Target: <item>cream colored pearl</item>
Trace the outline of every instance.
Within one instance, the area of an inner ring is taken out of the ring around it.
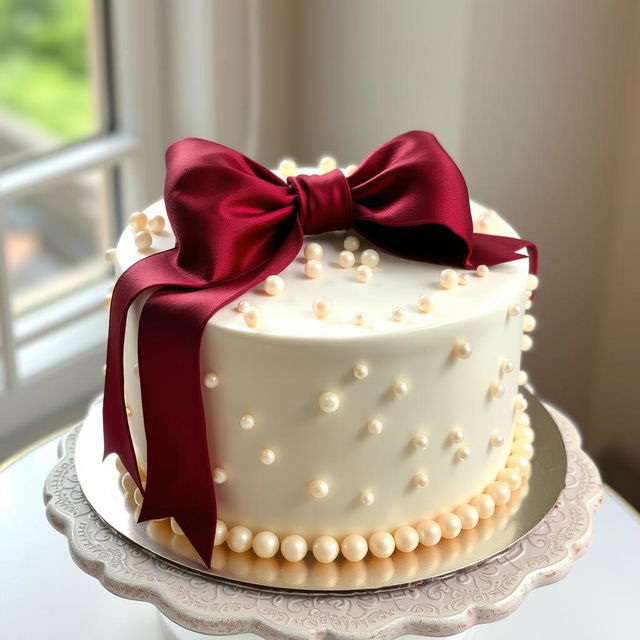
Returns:
[[[526,300],[524,307],[526,311],[527,311],[531,310],[532,306],[532,301],[530,300]]]
[[[297,171],[297,165],[295,161],[291,159],[286,158],[281,160],[278,166],[278,171],[283,178],[291,177],[296,175]]]
[[[518,316],[521,313],[522,309],[520,305],[516,303],[509,306],[507,311],[509,316],[514,317]]]
[[[469,458],[471,454],[471,450],[469,446],[464,445],[457,448],[456,453],[456,458],[460,461],[464,461]]]
[[[256,419],[251,413],[247,413],[242,415],[240,419],[240,425],[242,429],[246,430],[250,430],[254,428],[256,424]]]
[[[535,438],[535,433],[531,427],[527,425],[520,425],[520,424],[515,427],[514,434],[514,440],[521,440],[527,442],[533,442]]]
[[[512,361],[510,360],[505,360],[501,363],[500,370],[503,375],[504,375],[512,373],[514,370],[514,365]]]
[[[506,466],[509,468],[513,468],[517,470],[522,477],[526,477],[530,475],[531,469],[531,464],[529,460],[524,456],[520,454],[513,454],[508,458]]]
[[[434,520],[430,519],[427,519],[420,522],[416,525],[416,529],[419,536],[420,543],[427,547],[436,545],[440,540],[442,536],[440,525]]]
[[[138,232],[143,230],[146,228],[148,221],[147,215],[143,212],[133,212],[129,217],[129,225],[134,231]]]
[[[237,304],[235,308],[236,311],[243,314],[251,308],[251,305],[249,301],[245,300],[240,300]]]
[[[530,426],[530,418],[528,414],[524,413],[520,413],[517,417],[517,421],[516,419],[517,424],[521,425]]]
[[[323,254],[323,249],[321,245],[317,242],[313,242],[306,245],[304,249],[304,257],[308,260],[322,260]]]
[[[528,335],[526,335],[526,334],[522,336],[522,341],[521,345],[522,351],[530,351],[533,345],[533,341],[532,338]]]
[[[217,520],[216,525],[215,535],[214,542],[214,546],[219,546],[225,542],[227,537],[228,531],[227,526],[225,522],[221,520]]]
[[[280,544],[277,536],[273,533],[269,531],[262,531],[257,533],[252,542],[252,547],[255,554],[261,558],[271,558],[278,552]]]
[[[383,428],[383,424],[380,420],[374,419],[367,424],[367,429],[371,435],[378,435],[382,432]]]
[[[271,465],[275,461],[276,457],[275,451],[270,448],[266,448],[261,451],[260,459],[261,463],[267,465]]]
[[[353,252],[346,250],[342,250],[338,255],[338,264],[340,267],[345,269],[353,267],[355,263],[355,256]]]
[[[399,397],[404,397],[408,394],[409,388],[407,382],[401,380],[395,382],[392,386],[392,392],[394,396]]]
[[[429,483],[429,479],[427,474],[423,472],[417,472],[413,477],[413,484],[418,488],[424,488],[428,487]]]
[[[470,275],[465,273],[460,275],[459,278],[458,284],[462,286],[466,286],[470,284],[471,282],[471,277]]]
[[[492,497],[486,493],[475,495],[470,501],[470,503],[478,512],[480,519],[486,519],[492,517],[495,511],[495,503]]]
[[[371,268],[365,265],[359,265],[356,269],[356,277],[358,281],[364,283],[368,283],[372,281],[373,275]]]
[[[353,366],[352,372],[354,377],[359,380],[365,379],[368,376],[369,372],[367,365],[363,363],[359,363]]]
[[[324,392],[319,396],[318,403],[321,410],[326,413],[332,413],[338,410],[340,403],[340,398],[336,393],[332,392]]]
[[[434,307],[434,297],[426,294],[421,296],[418,300],[418,307],[421,313],[428,313],[432,311]]]
[[[302,536],[295,534],[291,534],[282,539],[280,546],[281,553],[286,560],[290,562],[299,562],[307,555],[308,547],[306,540]]]
[[[174,534],[180,536],[184,536],[184,533],[182,529],[178,524],[174,518],[170,518],[170,526]]]
[[[532,444],[523,440],[518,440],[513,443],[511,450],[511,454],[517,454],[522,455],[530,461],[534,454],[534,449]]]
[[[363,559],[367,555],[368,549],[368,545],[366,540],[363,536],[356,534],[352,534],[345,537],[341,545],[341,550],[344,557],[351,562],[357,562]]]
[[[496,505],[499,506],[505,505],[509,500],[511,495],[511,491],[509,487],[505,482],[499,481],[494,481],[485,487],[485,492],[492,497]]]
[[[396,322],[400,322],[405,320],[406,314],[405,310],[403,308],[399,307],[395,307],[392,311],[391,316],[393,321]]]
[[[514,408],[518,411],[525,411],[528,407],[528,403],[522,394],[518,393],[514,399]]]
[[[463,341],[458,341],[455,346],[454,349],[455,356],[461,359],[468,359],[472,354],[472,349],[471,345],[467,342]]]
[[[456,537],[460,534],[462,527],[462,523],[459,517],[454,513],[444,513],[436,518],[436,520],[440,527],[442,532],[442,537],[446,539],[452,539]]]
[[[131,475],[127,472],[122,475],[121,481],[121,485],[123,489],[126,493],[133,493],[137,487],[137,486]]]
[[[320,319],[324,319],[330,315],[333,306],[331,300],[325,297],[320,297],[315,300],[312,305],[313,311],[316,317]]]
[[[228,532],[226,541],[228,546],[232,551],[240,553],[247,551],[252,547],[253,535],[251,531],[246,527],[239,525],[231,528]]]
[[[518,375],[518,385],[521,386],[525,385],[528,381],[528,375],[526,371],[522,370],[521,370]]]
[[[363,326],[364,325],[366,321],[366,317],[364,313],[357,313],[354,317],[354,323],[359,326]]]
[[[523,320],[523,330],[526,332],[531,332],[535,330],[536,326],[536,321],[534,317],[528,314],[525,314]]]
[[[499,433],[496,433],[491,436],[490,441],[490,445],[495,448],[499,448],[503,446],[505,441],[505,439],[503,435]]]
[[[489,267],[486,265],[479,265],[476,270],[476,275],[480,277],[487,277],[489,274]]]
[[[380,259],[379,253],[373,249],[366,249],[361,253],[360,258],[360,263],[371,268],[375,268],[379,265]]]
[[[509,486],[510,490],[514,491],[518,489],[521,485],[522,481],[521,477],[517,470],[513,468],[505,468],[500,471],[497,476],[497,480],[505,483]]]
[[[251,328],[255,328],[259,326],[261,322],[262,318],[262,313],[259,308],[254,306],[250,306],[248,310],[243,313],[243,318],[247,326]]]
[[[351,176],[356,170],[357,169],[357,165],[351,164],[352,165],[348,165],[345,169],[344,172],[347,177]]]
[[[532,291],[536,290],[537,289],[539,284],[539,280],[537,276],[533,274],[529,274],[527,277],[527,282],[526,286],[527,290]]]
[[[490,386],[490,394],[495,398],[500,398],[504,396],[505,390],[505,385],[498,381],[493,381]]]
[[[154,234],[158,234],[162,233],[165,227],[165,218],[161,215],[157,215],[149,220],[148,224],[150,231]]]
[[[464,434],[462,430],[458,428],[452,431],[450,435],[451,441],[455,444],[461,444],[464,440]]]
[[[327,173],[337,168],[337,162],[335,158],[331,156],[325,156],[320,159],[319,164],[319,169],[322,174]]]
[[[265,279],[264,289],[267,294],[271,296],[276,296],[281,294],[284,290],[284,281],[281,276],[275,275],[270,275]]]
[[[152,236],[148,231],[144,230],[135,233],[134,240],[136,246],[140,251],[147,250],[151,247],[152,243]]]
[[[311,259],[306,262],[304,266],[304,271],[306,276],[311,279],[317,279],[322,275],[323,271],[323,263],[315,259]]]
[[[115,262],[117,255],[117,250],[114,248],[110,248],[105,251],[105,252],[104,256],[106,261],[111,264],[115,263]]]
[[[375,499],[373,492],[369,490],[365,490],[360,494],[359,499],[360,504],[364,506],[369,506],[373,504]]]
[[[326,497],[329,492],[329,487],[327,482],[321,479],[313,479],[309,484],[309,491],[312,496],[317,499],[321,499]]]
[[[143,501],[143,497],[141,492],[139,488],[137,486],[134,491],[133,498],[135,504],[139,506],[142,506]]]
[[[209,389],[213,389],[219,385],[219,378],[216,372],[210,371],[205,374],[203,382],[205,387]]]
[[[216,484],[222,484],[226,482],[228,478],[228,475],[225,469],[221,467],[216,467],[213,471],[213,479]]]
[[[419,433],[415,434],[412,440],[412,445],[415,450],[423,451],[427,448],[429,441],[428,437],[424,434]]]
[[[396,548],[402,552],[410,552],[416,549],[420,541],[419,535],[417,531],[414,527],[405,525],[400,527],[395,531],[393,536]]]
[[[441,271],[439,279],[441,287],[445,289],[453,289],[457,284],[458,286],[459,278],[458,273],[454,269],[448,268]]]
[[[335,560],[340,550],[337,542],[332,536],[324,535],[319,537],[313,542],[312,551],[315,558],[318,562],[325,563],[330,563]]]
[[[467,530],[473,529],[479,523],[479,512],[472,504],[466,504],[458,506],[454,510],[454,514],[460,518],[462,529]]]
[[[360,247],[360,243],[359,239],[355,236],[347,236],[344,241],[343,245],[345,250],[353,252],[357,251]]]
[[[385,558],[390,557],[395,549],[395,543],[394,538],[388,531],[377,531],[370,536],[368,543],[370,552],[376,557],[381,558]]]

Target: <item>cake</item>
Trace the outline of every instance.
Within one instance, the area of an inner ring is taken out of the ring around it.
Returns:
[[[214,546],[226,544],[232,552],[254,551],[260,557],[280,556],[295,563],[311,553],[319,562],[331,562],[340,555],[351,561],[412,551],[419,545],[430,546],[472,528],[502,505],[529,475],[534,435],[519,388],[528,379],[521,367],[521,352],[529,349],[535,321],[530,314],[532,291],[537,287],[533,250],[500,215],[472,201],[467,208],[475,236],[507,238],[517,255],[493,265],[425,262],[384,249],[360,229],[331,230],[307,235],[290,263],[223,304],[207,321],[201,336],[197,382],[206,434],[207,473],[215,493]],[[154,469],[148,462],[148,438],[156,425],[145,423],[138,350],[140,317],[154,288],[139,294],[126,314],[123,354],[124,393],[129,433],[137,467],[120,463],[124,485],[137,492],[137,502],[144,508],[145,488]],[[118,277],[148,257],[172,250],[177,242],[163,200],[134,215],[111,254]],[[336,174],[336,161],[324,157],[318,168],[298,170],[293,161],[283,161],[274,176],[283,183],[295,175]],[[161,439],[154,455],[179,456],[179,440],[165,445]],[[184,535],[179,516],[171,521],[175,535]],[[142,520],[173,515],[155,510],[143,515]],[[156,362],[166,345],[157,343]],[[145,397],[145,407],[161,399]],[[191,471],[176,466],[174,476]],[[187,491],[174,499],[189,502]]]

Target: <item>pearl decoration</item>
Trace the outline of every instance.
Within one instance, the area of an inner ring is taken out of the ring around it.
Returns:
[[[361,253],[360,258],[360,263],[371,268],[375,268],[379,265],[380,259],[379,253],[373,249],[366,249]]]
[[[306,245],[304,249],[304,257],[308,260],[321,260],[323,256],[323,249],[321,245],[317,242],[313,242]]]
[[[522,370],[521,370],[518,375],[518,385],[521,386],[525,385],[528,381],[528,375],[526,371]]]
[[[515,469],[519,472],[522,477],[527,477],[531,472],[531,464],[529,460],[524,456],[518,453],[510,455],[507,461],[506,467]]]
[[[364,506],[368,506],[372,505],[375,499],[373,492],[369,490],[365,490],[360,494],[359,499],[360,504]]]
[[[355,171],[357,169],[357,165],[351,164],[352,165],[348,165],[345,169],[344,172],[347,177],[351,176]]]
[[[390,557],[395,549],[395,541],[393,536],[387,531],[377,531],[371,535],[368,542],[370,551],[375,557],[382,558],[386,558]]]
[[[315,259],[311,259],[306,262],[304,268],[305,275],[310,279],[317,279],[322,275],[323,271],[323,263]]]
[[[251,328],[255,328],[259,326],[261,322],[262,318],[262,313],[259,308],[254,306],[250,306],[248,310],[243,313],[243,318],[247,326]]]
[[[270,465],[276,460],[276,455],[274,450],[270,448],[266,448],[262,450],[260,457],[261,464]]]
[[[472,504],[465,504],[459,506],[454,509],[454,514],[460,519],[462,528],[464,530],[469,530],[474,528],[479,523],[479,512]]]
[[[470,504],[477,510],[480,519],[486,519],[492,517],[495,512],[495,502],[491,495],[487,493],[483,493],[475,496],[470,500]]]
[[[253,536],[252,532],[246,527],[239,525],[237,525],[228,530],[227,539],[227,545],[233,552],[241,553],[249,550],[252,546]]]
[[[317,318],[322,319],[326,318],[330,315],[333,306],[331,300],[325,297],[321,297],[316,299],[313,303],[312,308],[314,313]]]
[[[204,386],[209,389],[213,389],[219,385],[219,377],[214,371],[210,371],[205,374],[203,381]]]
[[[471,277],[470,275],[465,273],[460,275],[458,284],[464,286],[468,286],[471,282]]]
[[[321,410],[326,413],[332,413],[338,410],[340,403],[340,398],[336,393],[332,392],[324,392],[319,396],[318,403]]]
[[[248,431],[254,428],[256,424],[256,420],[254,416],[249,413],[244,413],[240,419],[240,424],[241,428]]]
[[[138,506],[142,506],[143,501],[143,497],[141,492],[139,488],[137,486],[134,491],[133,497],[134,503]]]
[[[516,469],[512,468],[505,468],[500,471],[497,476],[497,480],[505,483],[509,486],[510,490],[514,491],[518,489],[521,485],[522,479],[520,475]]]
[[[534,441],[535,437],[535,433],[531,427],[527,425],[517,425],[514,431],[514,440],[521,440],[530,443]]]
[[[391,316],[393,321],[396,322],[401,322],[405,320],[406,314],[405,310],[401,307],[395,307],[392,311]]]
[[[360,363],[353,366],[352,372],[354,377],[359,380],[365,379],[368,376],[369,372],[367,365],[363,363]]]
[[[436,521],[440,526],[443,538],[448,539],[452,539],[458,536],[462,529],[462,523],[459,517],[454,513],[444,513],[436,518]]]
[[[221,467],[216,467],[213,471],[213,479],[216,484],[222,484],[226,482],[228,478],[228,475],[225,469]]]
[[[539,284],[539,280],[537,276],[533,274],[528,274],[527,279],[526,287],[528,291],[533,291],[537,289]]]
[[[236,311],[243,314],[247,311],[248,311],[251,306],[250,302],[246,300],[242,300],[237,303],[237,304],[235,308]]]
[[[476,270],[476,275],[479,277],[487,277],[489,274],[489,267],[486,265],[479,265]]]
[[[501,382],[495,381],[490,384],[490,393],[492,397],[496,398],[500,398],[504,396],[505,390],[505,386]]]
[[[355,263],[355,256],[353,252],[346,250],[342,250],[338,255],[338,264],[340,267],[345,269],[353,267]]]
[[[354,252],[358,250],[360,246],[360,240],[355,236],[350,235],[346,237],[343,244],[344,249],[349,251]]]
[[[297,165],[295,161],[291,159],[286,158],[281,160],[278,166],[278,171],[283,178],[291,177],[296,175],[297,171]]]
[[[321,499],[326,497],[329,492],[329,487],[326,481],[319,479],[315,479],[310,482],[309,487],[309,491],[312,496],[317,499]]]
[[[146,228],[148,221],[147,215],[143,212],[133,212],[129,217],[128,223],[132,230],[138,232],[143,230]]]
[[[227,526],[225,522],[221,520],[217,520],[216,525],[215,535],[214,542],[214,546],[219,546],[225,542],[227,537],[228,531]]]
[[[423,472],[417,472],[413,477],[413,484],[418,488],[424,488],[428,487],[429,483],[429,479],[427,474]]]
[[[455,444],[461,444],[464,440],[464,434],[462,430],[458,428],[453,430],[450,435],[451,441]]]
[[[492,448],[499,448],[503,446],[505,442],[505,439],[503,435],[499,433],[494,433],[490,438],[489,442]]]
[[[392,392],[395,397],[404,397],[408,394],[409,388],[407,382],[399,380],[395,382],[392,386]]]
[[[366,317],[364,313],[357,313],[354,317],[354,323],[359,326],[363,326],[364,325],[366,321]]]
[[[518,316],[521,313],[522,309],[520,305],[516,303],[509,306],[507,311],[509,316],[514,317]]]
[[[285,559],[290,562],[298,562],[306,556],[308,548],[306,540],[301,535],[293,534],[283,538],[280,544],[280,549],[281,553]]]
[[[434,297],[426,294],[421,296],[418,300],[418,307],[421,313],[428,313],[432,311],[434,307]]]
[[[518,454],[523,456],[529,460],[533,457],[534,453],[534,449],[532,444],[523,440],[516,440],[513,444],[511,450],[512,454]]]
[[[537,324],[535,318],[529,314],[525,314],[523,320],[523,330],[526,332],[531,332],[535,330]]]
[[[533,340],[530,336],[526,334],[522,336],[522,344],[521,342],[522,351],[528,351],[532,348],[533,344]]]
[[[419,536],[420,543],[427,547],[436,545],[440,540],[442,536],[440,525],[434,520],[430,519],[427,519],[420,522],[416,525],[416,530]]]
[[[330,563],[335,560],[340,550],[337,542],[332,536],[324,535],[319,537],[313,542],[312,551],[315,558],[318,562],[325,563]]]
[[[184,536],[184,533],[182,529],[178,524],[174,518],[170,518],[170,525],[172,532],[176,535],[180,536]]]
[[[134,240],[136,247],[141,251],[147,250],[151,247],[152,243],[152,237],[149,231],[143,230],[135,233]]]
[[[439,281],[442,288],[450,290],[454,288],[459,283],[459,277],[457,271],[448,267],[447,269],[442,270],[439,277]]]
[[[528,407],[528,403],[522,394],[518,393],[514,399],[514,408],[518,411],[525,411]]]
[[[368,283],[372,281],[373,275],[371,268],[365,265],[359,265],[356,269],[356,277],[359,282],[364,283]]]
[[[271,296],[276,296],[281,294],[284,290],[284,281],[281,276],[275,275],[270,275],[265,279],[264,289],[267,294]]]
[[[269,531],[261,531],[253,538],[252,547],[257,556],[261,558],[271,558],[278,552],[280,544],[278,537],[273,533]]]
[[[165,219],[162,215],[157,215],[150,219],[148,224],[150,231],[154,234],[158,234],[162,233],[164,229],[166,224]]]
[[[501,363],[500,370],[503,375],[504,375],[512,373],[514,370],[514,365],[512,361],[510,360],[505,360]]]
[[[532,306],[532,301],[530,300],[526,300],[524,308],[527,311],[531,310]]]
[[[499,506],[505,505],[509,500],[511,496],[511,491],[509,487],[505,482],[499,481],[494,481],[485,487],[485,492],[492,497],[496,505]]]
[[[417,433],[412,439],[412,445],[415,450],[421,451],[426,450],[429,443],[429,439],[425,434]]]
[[[410,552],[416,549],[420,541],[419,535],[417,531],[414,527],[405,525],[400,527],[395,531],[393,536],[396,548],[402,552]]]
[[[380,420],[374,419],[367,424],[367,429],[370,434],[374,435],[378,435],[382,432],[383,428],[383,424]]]
[[[521,425],[530,426],[530,419],[529,415],[525,413],[522,413],[517,416],[517,424]]]
[[[111,264],[115,263],[115,262],[117,255],[117,250],[114,248],[110,248],[105,251],[105,252],[104,256],[106,261]]]
[[[469,446],[464,445],[457,448],[456,453],[456,457],[458,461],[463,461],[469,458],[471,454],[471,450]]]
[[[368,545],[366,540],[363,536],[356,534],[351,534],[344,538],[341,545],[341,551],[346,560],[353,562],[357,562],[363,559],[366,555],[368,551]]]
[[[467,342],[463,341],[458,341],[454,348],[454,353],[457,358],[464,359],[468,359],[472,354],[472,349],[471,345]]]
[[[327,173],[337,168],[337,162],[335,158],[331,156],[325,156],[320,159],[319,164],[319,169],[322,174]]]

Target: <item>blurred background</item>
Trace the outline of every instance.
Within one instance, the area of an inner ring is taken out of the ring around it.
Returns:
[[[523,360],[538,394],[571,415],[582,428],[586,447],[597,460],[609,484],[640,506],[640,404],[637,399],[640,359],[640,43],[640,3],[636,0],[457,0],[0,0],[0,460],[28,443],[79,418],[101,385],[107,322],[102,299],[114,276],[103,258],[130,214],[162,195],[164,149],[175,137],[198,136],[226,143],[273,167],[284,155],[308,165],[329,152],[345,167],[394,135],[416,127],[434,132],[462,168],[473,198],[499,211],[541,249],[541,286],[533,309],[538,321],[534,349]]]

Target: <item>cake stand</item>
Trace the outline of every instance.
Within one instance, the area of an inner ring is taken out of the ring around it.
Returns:
[[[107,589],[122,597],[150,602],[174,623],[191,631],[211,635],[254,633],[266,639],[347,640],[370,638],[385,640],[408,634],[443,636],[461,632],[476,624],[490,622],[506,616],[517,608],[531,589],[557,581],[568,573],[575,560],[590,544],[593,513],[602,500],[602,483],[595,465],[581,449],[581,441],[575,426],[560,412],[548,407],[562,437],[567,453],[567,470],[564,487],[553,508],[530,533],[497,556],[465,569],[415,585],[351,595],[291,593],[264,590],[222,582],[166,561],[143,549],[115,531],[102,520],[87,501],[77,479],[74,458],[79,426],[72,430],[61,445],[61,458],[48,477],[44,488],[49,521],[67,537],[71,556],[83,570],[100,580]],[[185,639],[190,634],[178,632],[170,622],[164,630]]]

